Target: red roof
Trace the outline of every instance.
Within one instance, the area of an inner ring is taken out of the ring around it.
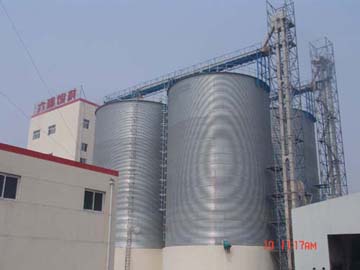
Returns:
[[[67,159],[34,151],[6,144],[0,143],[0,150],[1,150],[14,153],[39,159],[45,160],[62,164],[66,165],[80,168],[105,174],[116,176],[120,175],[119,174],[118,171],[113,170],[88,164],[86,164]]]

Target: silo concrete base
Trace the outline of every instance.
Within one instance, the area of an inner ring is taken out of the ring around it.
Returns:
[[[275,267],[273,255],[262,247],[256,246],[233,246],[228,254],[222,246],[176,246],[174,247],[167,247],[163,249],[163,270],[272,270],[276,269]]]
[[[137,249],[135,248],[131,250],[131,270],[162,270],[162,249]],[[114,263],[114,270],[121,270],[125,269],[125,248],[115,248]]]

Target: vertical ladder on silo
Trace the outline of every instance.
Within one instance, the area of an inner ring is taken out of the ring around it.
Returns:
[[[130,173],[129,178],[128,205],[128,209],[127,232],[126,241],[125,256],[125,270],[131,270],[131,258],[132,244],[134,228],[133,219],[134,205],[134,201],[136,170],[135,168],[136,164],[136,157],[137,127],[138,105],[137,101],[135,104],[135,110],[134,114],[133,125],[131,129],[132,133],[131,143],[135,149],[130,153],[130,159],[131,169]]]
[[[167,104],[163,104],[162,111],[161,137],[161,176],[160,183],[161,187],[160,196],[160,210],[162,213],[162,234],[163,242],[165,242],[165,237],[166,215],[166,194],[167,186],[166,188],[167,174],[167,127],[168,117],[167,119],[168,111]]]
[[[128,229],[127,236],[126,246],[125,255],[125,270],[130,270],[131,264],[131,258],[132,240],[132,229]]]

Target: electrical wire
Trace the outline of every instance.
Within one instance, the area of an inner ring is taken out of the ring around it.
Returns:
[[[1,91],[0,92],[0,96],[1,96],[11,105],[20,112],[23,117],[28,121],[32,120],[31,119],[31,117],[26,114],[23,109],[14,102],[11,98]],[[62,147],[71,157],[72,155],[68,149],[62,144],[57,141],[57,140],[50,136],[48,136],[54,143],[61,147]],[[40,132],[41,132],[46,135],[48,135],[48,134],[39,128]]]
[[[80,87],[82,95],[83,93],[84,99],[87,99],[84,87],[83,86],[82,84]]]
[[[0,5],[3,10],[4,13],[9,21],[12,28],[12,29],[16,35],[21,45],[25,51],[39,79],[42,83],[50,96],[50,97],[54,95],[54,94],[50,89],[38,67],[33,56],[32,55],[24,40],[20,34],[14,21],[7,10],[2,0],[0,0]],[[75,142],[76,144],[76,139],[66,121],[61,111],[57,110],[65,124],[71,136]]]
[[[9,103],[15,108],[27,119],[29,118],[22,108],[12,101],[6,94],[1,91],[0,90],[0,95],[5,98],[8,102]]]

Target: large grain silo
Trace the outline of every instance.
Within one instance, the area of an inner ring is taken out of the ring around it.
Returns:
[[[124,269],[126,250],[126,246],[131,247],[131,269],[138,269],[159,270],[161,266],[161,249],[163,245],[162,224],[162,215],[160,211],[160,179],[161,175],[160,164],[160,144],[162,113],[162,104],[154,102],[133,100],[107,104],[99,108],[96,113],[96,133],[94,162],[98,165],[119,170],[119,187],[117,193],[117,201],[115,214],[116,222],[115,234],[116,239],[115,248],[115,269]]]
[[[298,137],[296,145],[297,152],[296,159],[296,181],[301,184],[304,197],[297,204],[298,206],[302,204],[317,202],[319,201],[319,190],[317,186],[319,183],[316,142],[315,125],[316,118],[308,112],[300,110],[294,110],[293,115],[294,134]],[[278,166],[281,166],[281,153],[280,142],[275,131],[279,129],[279,113],[277,108],[271,108],[271,115],[272,127],[274,131],[272,134],[272,140],[275,156],[275,160],[277,160]]]
[[[270,252],[264,249],[264,241],[274,239],[269,230],[270,198],[272,177],[267,169],[272,163],[272,153],[270,127],[269,101],[268,92],[262,87],[263,83],[250,76],[232,73],[212,73],[193,76],[179,81],[168,90],[168,163],[166,229],[166,245],[163,252],[163,270],[205,269],[210,270],[234,269],[259,270],[274,269]],[[226,252],[223,246],[224,240],[232,244],[231,252]]]
[[[304,182],[306,195],[308,196],[308,202],[317,202],[320,200],[318,187],[319,183],[318,165],[317,158],[317,150],[316,146],[317,144],[315,130],[315,123],[316,119],[313,115],[305,111],[301,111],[301,125],[303,129],[303,140],[302,144],[304,157]]]

